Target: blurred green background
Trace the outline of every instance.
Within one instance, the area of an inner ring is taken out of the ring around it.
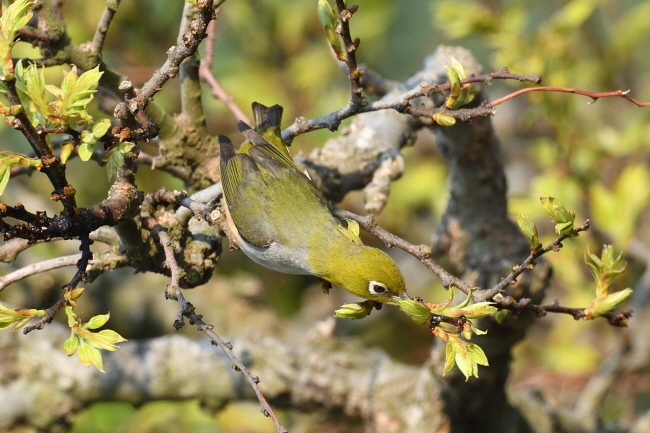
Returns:
[[[553,228],[539,203],[539,196],[556,196],[577,213],[577,223],[589,217],[595,230],[566,244],[561,253],[548,255],[556,270],[549,301],[557,297],[566,306],[587,306],[595,291],[583,258],[586,246],[597,252],[605,241],[624,251],[629,265],[619,287],[634,286],[644,271],[648,258],[637,252],[650,245],[650,157],[650,112],[621,99],[603,99],[592,105],[587,97],[556,93],[521,96],[498,107],[493,121],[502,144],[509,184],[511,214],[524,212],[538,223],[544,243],[553,239]],[[592,91],[631,90],[631,97],[650,102],[650,1],[606,0],[551,1],[547,0],[425,1],[361,0],[351,23],[352,35],[360,38],[359,61],[389,79],[402,81],[418,70],[424,57],[441,44],[457,44],[470,48],[488,73],[507,66],[514,73],[543,75],[545,85],[574,87]],[[346,76],[330,51],[316,14],[316,0],[227,0],[218,19],[213,72],[224,88],[247,113],[252,101],[285,106],[285,127],[297,116],[317,117],[345,105],[348,93]],[[311,326],[349,298],[335,290],[325,300],[313,278],[279,275],[253,264],[239,252],[225,252],[213,281],[187,295],[223,336],[249,332],[276,335]],[[601,321],[582,323],[565,316],[542,318],[518,348],[511,388],[538,386],[553,405],[573,405],[575,396],[622,333]],[[203,411],[196,402],[173,403],[159,402],[136,408],[120,403],[99,403],[80,414],[73,423],[72,432],[192,431],[271,432],[274,425],[260,414],[257,404],[235,404],[216,415]],[[164,62],[167,49],[175,44],[183,1],[123,0],[108,34],[104,60],[139,86]],[[446,204],[446,167],[428,131],[422,131],[415,146],[404,150],[407,173],[393,185],[390,203],[379,219],[381,225],[415,243],[429,243]],[[163,300],[166,277],[135,274],[128,269],[106,274],[88,286],[80,314],[90,316],[111,311],[110,327],[129,339],[153,337],[171,332],[177,305]],[[428,357],[432,336],[397,312],[386,309],[362,321],[337,324],[337,334],[358,336],[367,346],[379,346],[403,362],[418,364]],[[1,301],[32,308],[50,306],[74,271],[66,269],[27,279],[0,293]],[[97,0],[64,0],[63,12],[72,41],[79,45],[91,39],[105,3]],[[103,168],[73,160],[68,171],[81,205],[89,206],[103,199],[110,184]],[[36,175],[11,181],[2,201],[12,204],[20,200],[29,209],[59,210],[48,199],[50,188],[45,176]],[[620,384],[602,410],[606,419],[629,419],[648,407],[649,388]],[[447,296],[436,279],[414,259],[399,251],[391,251],[405,272],[410,293],[435,302]],[[1,264],[1,274],[33,262],[78,251],[75,241],[36,245],[11,265]],[[211,133],[236,136],[235,119],[206,89],[204,103]],[[182,189],[180,181],[142,166],[137,185],[147,193],[163,186]],[[298,138],[291,149],[295,155],[321,145],[335,133],[319,131]],[[172,114],[180,109],[177,80],[172,80],[155,99]],[[27,152],[27,142],[4,123],[0,128],[1,148]],[[309,431],[309,416],[285,412],[284,419],[291,431]],[[496,83],[484,89],[493,100],[524,86],[517,82]],[[361,195],[352,193],[342,206],[361,213]],[[34,50],[22,43],[14,55],[36,55]],[[47,72],[48,80],[60,80],[60,69]],[[223,303],[236,293],[235,305]],[[183,331],[197,339],[195,330]]]

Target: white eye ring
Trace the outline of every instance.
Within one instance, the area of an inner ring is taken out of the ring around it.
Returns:
[[[375,281],[370,280],[372,281],[369,282],[368,290],[371,294],[376,295],[384,295],[388,290],[388,289],[385,284]]]

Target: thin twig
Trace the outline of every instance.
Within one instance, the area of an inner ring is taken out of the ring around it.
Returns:
[[[70,302],[63,296],[57,300],[56,303],[46,310],[45,314],[36,324],[28,326],[23,329],[23,333],[26,334],[35,330],[40,330],[44,328],[46,324],[51,323],[54,317],[59,310],[65,306]],[[66,289],[64,286],[64,290]]]
[[[127,112],[137,117],[139,113],[143,113],[147,106],[153,99],[154,95],[160,91],[165,83],[170,79],[179,75],[181,61],[195,54],[201,41],[207,36],[207,28],[210,21],[214,18],[213,0],[197,0],[196,5],[197,13],[197,17],[190,22],[189,28],[184,34],[181,39],[181,43],[173,47],[168,51],[166,60],[163,65],[154,72],[149,80],[136,92],[134,97],[129,101],[119,104],[116,108],[116,113],[121,113],[120,118]]]
[[[81,258],[81,253],[64,256],[36,263],[34,263],[0,277],[0,291],[12,283],[19,281],[30,276],[63,267],[76,265]]]
[[[578,308],[564,307],[556,300],[548,304],[533,304],[530,298],[522,298],[517,300],[510,296],[502,296],[498,294],[492,298],[495,308],[506,310],[516,314],[522,311],[530,311],[534,313],[539,317],[543,317],[548,313],[557,313],[570,315],[576,320],[589,319],[585,308]],[[595,317],[591,317],[591,319],[601,317],[608,321],[610,325],[618,327],[626,327],[633,314],[633,310],[626,310],[622,311],[614,311]]]
[[[144,152],[140,151],[138,155],[138,162],[140,163],[147,164],[152,170],[157,169],[161,171],[166,172],[180,179],[185,183],[189,183],[190,179],[190,175],[186,168],[178,166],[166,165],[160,165],[160,159],[164,161],[164,157],[158,156],[155,157]]]
[[[532,251],[530,255],[520,264],[514,267],[511,273],[493,287],[475,294],[475,300],[478,302],[489,300],[497,294],[502,292],[510,285],[516,283],[516,278],[524,272],[533,268],[535,264],[536,259],[550,251],[559,251],[562,247],[562,242],[568,238],[576,236],[581,232],[588,231],[590,222],[587,219],[581,226],[574,228],[571,234],[561,234],[553,241],[545,247]]]
[[[0,262],[9,263],[13,262],[20,253],[35,245],[45,242],[50,242],[67,240],[61,237],[57,237],[46,240],[37,240],[32,243],[26,239],[18,238],[7,241],[0,245]],[[115,232],[108,228],[102,227],[90,233],[90,239],[115,247],[119,245],[119,239]]]
[[[106,6],[96,28],[96,30],[91,45],[95,54],[99,56],[101,55],[107,32],[114,16],[121,1],[122,0],[106,0]]]
[[[357,10],[359,6],[353,5],[348,9],[345,0],[336,0],[336,4],[339,14],[341,25],[335,30],[340,35],[344,45],[345,53],[345,58],[343,60],[346,64],[348,71],[348,79],[350,83],[350,97],[348,105],[353,110],[366,104],[367,102],[362,96],[362,87],[360,82],[360,78],[363,73],[357,66],[356,53],[359,43],[359,39],[352,40],[349,23],[352,16]]]
[[[422,119],[429,119],[433,124],[432,115],[444,112],[461,121],[470,120],[471,118],[489,116],[494,114],[494,109],[485,105],[469,109],[449,110],[444,107],[429,108],[412,105],[408,102],[413,99],[438,93],[448,92],[451,87],[449,83],[438,85],[422,82],[420,85],[388,100],[380,100],[362,105],[353,106],[349,103],[340,109],[315,119],[308,119],[300,117],[282,133],[283,138],[286,143],[291,143],[296,136],[315,130],[322,129],[337,130],[342,121],[357,114],[390,109]],[[510,73],[506,67],[499,71],[480,75],[471,75],[461,81],[461,84],[475,83],[479,82],[488,84],[495,80],[516,80],[522,82],[541,83],[541,77],[516,74]]]
[[[174,255],[169,236],[153,218],[148,218],[148,224],[153,233],[157,234],[165,254],[166,262],[170,269],[171,273],[171,281],[167,288],[166,293],[166,298],[176,300],[179,304],[179,314],[174,326],[178,329],[184,325],[183,317],[187,317],[191,324],[197,326],[198,329],[206,334],[214,345],[218,346],[228,357],[232,363],[232,368],[243,373],[245,377],[256,394],[262,408],[262,412],[266,417],[271,417],[276,427],[277,433],[285,433],[288,431],[281,423],[259,388],[260,379],[252,373],[232,351],[232,345],[224,340],[217,334],[213,330],[213,326],[206,323],[202,320],[202,316],[197,314],[193,305],[185,299],[179,287],[179,268]]]
[[[47,260],[29,265],[0,277],[0,292],[8,286],[30,276],[56,269],[69,266],[76,266],[83,255],[79,253]],[[96,269],[103,266],[107,268],[112,268],[116,266],[120,266],[119,262],[127,263],[128,257],[121,255],[113,255],[109,261],[96,259],[90,260],[86,269],[87,272],[94,267]]]
[[[426,245],[417,245],[410,243],[403,239],[378,226],[372,215],[364,216],[357,215],[348,211],[340,209],[336,209],[334,213],[338,218],[346,218],[357,222],[363,229],[377,237],[390,247],[397,247],[409,253],[419,260],[439,278],[445,288],[456,287],[464,293],[470,293],[472,288],[466,283],[458,278],[449,273],[443,268],[430,258],[431,254],[431,248]]]
[[[599,98],[619,97],[627,100],[642,108],[650,106],[650,102],[641,102],[628,96],[629,90],[625,91],[620,90],[605,92],[592,92],[580,89],[559,87],[545,86],[540,87],[533,87],[521,89],[487,104],[488,107],[494,107],[523,94],[533,92],[555,92],[576,94],[588,97],[592,99],[591,103],[596,102]]]

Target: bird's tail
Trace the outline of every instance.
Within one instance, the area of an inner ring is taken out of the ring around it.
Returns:
[[[281,123],[283,111],[283,107],[277,104],[270,107],[268,107],[257,102],[253,102],[252,107],[256,133],[257,132],[279,150],[289,156],[290,156],[287,148],[281,137]]]

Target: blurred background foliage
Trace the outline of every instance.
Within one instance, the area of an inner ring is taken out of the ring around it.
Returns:
[[[650,238],[648,205],[650,193],[650,112],[619,99],[605,99],[593,104],[581,96],[553,93],[533,93],[499,105],[493,121],[503,145],[503,157],[509,180],[511,214],[525,213],[538,223],[544,243],[553,239],[553,227],[539,203],[539,196],[556,196],[577,213],[578,224],[590,217],[595,230],[567,243],[561,253],[547,256],[555,267],[555,279],[547,300],[558,299],[566,306],[586,306],[594,295],[594,285],[583,261],[586,246],[597,252],[605,241],[625,252],[629,267],[619,287],[634,286],[646,268]],[[358,60],[388,79],[402,81],[418,70],[424,57],[442,43],[469,47],[488,72],[507,67],[514,73],[543,75],[545,85],[574,87],[593,91],[628,90],[633,98],[650,102],[650,0],[543,0],[425,1],[357,0],[360,7],[351,22],[353,36],[361,38]],[[316,117],[345,105],[348,94],[346,77],[331,53],[316,14],[316,0],[228,0],[218,19],[213,72],[224,88],[246,111],[252,101],[285,106],[285,127],[297,116]],[[251,332],[274,336],[304,332],[349,298],[335,289],[328,298],[321,294],[315,279],[277,274],[257,266],[238,252],[225,252],[213,281],[187,295],[223,336]],[[540,387],[552,405],[572,405],[580,388],[625,331],[608,327],[603,321],[583,324],[565,316],[541,318],[518,349],[510,387]],[[258,405],[232,405],[215,416],[201,409],[196,402],[172,403],[160,402],[135,409],[122,403],[98,404],[78,415],[72,431],[119,432],[188,431],[271,432],[273,423],[260,415]],[[175,43],[183,5],[181,0],[123,0],[108,34],[104,60],[139,86],[164,60],[167,49]],[[383,226],[413,242],[429,243],[446,204],[446,165],[435,147],[431,132],[422,131],[414,147],[403,150],[408,165],[404,176],[393,184],[390,203],[379,219]],[[171,332],[177,304],[162,299],[167,277],[135,274],[125,269],[103,275],[88,287],[78,314],[92,315],[112,311],[110,327],[130,339],[151,337]],[[356,335],[368,346],[379,346],[403,362],[420,363],[429,356],[432,335],[388,307],[359,322],[337,323],[337,335]],[[0,293],[2,301],[29,308],[50,306],[73,271],[68,269],[30,278]],[[607,419],[626,419],[649,407],[650,388],[645,381],[622,381],[602,410]],[[77,45],[91,39],[105,2],[97,0],[63,0],[63,11],[72,41]],[[110,184],[103,168],[73,160],[67,169],[83,206],[103,200]],[[47,199],[51,188],[44,176],[11,180],[3,200],[55,213],[58,207]],[[399,251],[391,251],[405,272],[410,293],[435,301],[448,297],[436,279],[414,259]],[[42,259],[77,252],[75,241],[38,245],[1,270],[2,274]],[[237,137],[234,117],[206,89],[204,103],[211,132]],[[147,193],[162,186],[181,188],[179,181],[143,166],[138,175],[138,186]],[[180,111],[178,81],[171,81],[156,97],[156,102],[172,113]],[[334,133],[320,131],[297,138],[292,149],[295,155],[321,145]],[[6,125],[1,125],[0,134],[3,149],[27,152],[27,142]],[[305,415],[286,413],[283,418],[292,432],[313,431],[314,419]],[[523,87],[519,82],[496,83],[484,89],[492,100]],[[361,212],[360,194],[352,193],[342,206]],[[37,55],[24,44],[15,55]],[[61,70],[51,70],[46,77],[60,81]],[[639,286],[637,298],[649,289]],[[195,330],[183,331],[197,339]]]

